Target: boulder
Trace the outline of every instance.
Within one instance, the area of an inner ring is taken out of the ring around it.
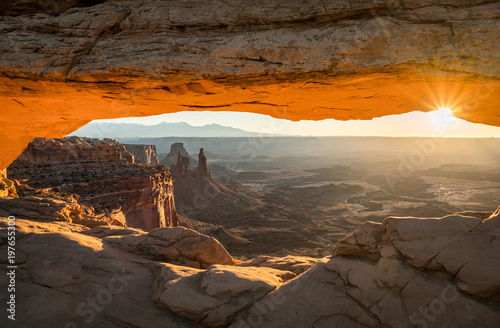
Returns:
[[[165,308],[180,316],[209,327],[226,327],[241,310],[280,286],[286,281],[296,277],[294,273],[267,268],[245,267],[247,268],[218,265],[211,266],[205,271],[184,268],[168,264],[163,264],[158,268],[159,272],[156,279],[154,300],[160,307]]]
[[[162,261],[195,268],[206,268],[214,264],[234,265],[236,262],[222,245],[215,238],[198,233],[193,230],[182,227],[155,229],[147,233],[137,229],[124,228],[120,227],[98,227],[82,233],[100,238],[112,244],[116,247],[129,252],[140,255],[146,258],[157,261]]]
[[[16,312],[15,323],[21,327],[64,327],[68,328],[89,326],[99,328],[140,327],[196,327],[196,325],[175,315],[158,309],[152,301],[154,276],[152,261],[116,248],[101,239],[75,232],[79,229],[85,230],[85,227],[63,222],[30,222],[23,220],[16,220],[19,229],[23,231],[16,240]],[[2,266],[6,264],[7,245],[0,246]],[[13,323],[4,314],[0,319],[0,326],[6,327]],[[0,301],[6,305],[9,295],[6,291],[0,294]],[[0,219],[2,241],[5,233],[5,219]],[[3,270],[0,284],[7,286],[7,276]]]
[[[337,244],[336,248],[338,255],[351,256],[360,256],[376,260],[380,257],[379,245],[382,241],[383,235],[383,226],[379,223],[371,222],[369,221],[364,223],[352,233],[343,239]]]
[[[313,266],[318,260],[314,258],[298,256],[275,257],[265,256],[259,256],[259,257],[237,264],[238,266],[249,267],[265,267],[280,270],[292,272],[298,275],[302,274]]]
[[[500,282],[498,276],[500,247],[497,211],[482,221],[483,214],[470,212],[467,216],[457,214],[438,219],[399,218],[389,217],[381,224],[366,222],[338,244],[333,258],[320,260],[310,269],[295,279],[255,303],[231,324],[230,328],[249,327],[412,327],[497,327],[500,320]]]
[[[469,216],[451,215],[440,219],[402,218],[390,217],[384,220],[383,225],[386,239],[390,240],[396,249],[414,266],[421,269],[425,268],[431,260],[447,247],[480,225],[482,221],[475,217]]]

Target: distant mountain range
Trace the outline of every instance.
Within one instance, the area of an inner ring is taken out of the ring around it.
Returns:
[[[72,133],[71,136],[89,137],[96,138],[133,138],[138,137],[142,138],[175,137],[256,137],[264,135],[258,133],[246,131],[241,129],[216,124],[212,124],[203,126],[192,126],[184,122],[178,123],[169,123],[165,122],[155,125],[148,125],[124,123],[104,123],[92,122]]]

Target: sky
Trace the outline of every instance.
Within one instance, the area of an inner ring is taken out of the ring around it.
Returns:
[[[260,133],[267,133],[287,135],[314,136],[389,136],[394,137],[417,136],[468,137],[500,137],[500,127],[495,127],[479,124],[474,124],[454,117],[451,109],[443,108],[437,111],[425,113],[421,112],[413,112],[400,115],[394,115],[368,120],[337,121],[332,119],[317,121],[302,121],[296,122],[274,118],[264,115],[250,113],[230,112],[213,112],[209,111],[183,112],[136,118],[125,118],[110,120],[97,120],[94,122],[136,123],[147,125],[154,125],[164,122],[185,122],[193,126],[201,126],[211,124],[218,124],[242,129],[248,131]]]

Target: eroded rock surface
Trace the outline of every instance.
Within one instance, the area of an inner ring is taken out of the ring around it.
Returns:
[[[226,327],[241,310],[272,291],[288,280],[296,277],[294,273],[266,268],[260,268],[250,267],[246,268],[217,265],[211,266],[205,271],[190,269],[165,264],[159,267],[155,286],[156,292],[154,296],[155,301],[160,307],[165,308],[180,316],[209,327]]]
[[[193,171],[196,176],[203,177],[210,177],[211,175],[209,168],[208,170],[207,162],[207,158],[204,154],[204,150],[205,149],[201,148],[198,155],[198,165],[194,171]]]
[[[165,262],[176,261],[164,256],[172,245],[180,252],[211,249],[206,243],[217,244],[215,240],[184,228],[166,228],[156,229],[147,234],[137,229],[114,227],[99,227],[92,229],[65,222],[48,222],[17,219],[16,263],[18,267],[17,297],[24,301],[19,303],[19,323],[24,326],[53,327],[63,322],[100,327],[293,327],[300,328],[365,327],[497,327],[500,320],[500,294],[498,276],[500,245],[497,241],[500,234],[500,209],[485,219],[478,213],[454,215],[440,219],[388,218],[381,224],[367,223],[345,239],[344,244],[358,247],[338,248],[333,257],[322,259],[298,277],[292,272],[262,267],[216,264],[197,269]],[[0,218],[0,258],[3,268],[6,262],[7,218]],[[205,254],[213,259],[219,258],[210,251]],[[0,301],[6,301],[6,293],[1,293]],[[1,274],[0,282],[4,283],[7,275]],[[435,258],[427,260],[431,252]],[[0,322],[7,320],[3,315]]]
[[[24,327],[83,327],[87,326],[116,328],[125,326],[134,327],[197,327],[188,321],[159,309],[151,302],[154,292],[152,288],[155,277],[151,261],[111,246],[101,239],[77,233],[78,229],[85,230],[85,227],[63,222],[27,222],[23,220],[17,220],[19,231],[16,244],[16,286],[17,314],[15,324]],[[0,219],[1,259],[2,264],[0,282],[4,286],[8,285],[5,269],[7,264],[7,241],[6,219]],[[1,316],[0,325],[5,328],[11,323],[7,316]],[[6,304],[8,293],[0,293],[0,300]]]
[[[24,151],[16,160],[12,167],[14,168],[17,164],[56,163],[79,162],[90,161],[109,161],[127,163],[135,163],[133,155],[122,145],[110,139],[103,139],[105,140],[76,137],[69,137],[62,139],[55,139],[37,138],[30,142]]]
[[[206,268],[213,264],[233,265],[237,263],[217,240],[213,238],[183,227],[167,228],[155,229],[148,233],[135,229],[116,227],[98,227],[83,233],[88,235],[100,238],[123,250],[140,255],[146,258],[157,261],[164,261],[175,264],[195,268]]]
[[[249,267],[265,267],[280,270],[293,272],[297,275],[299,275],[311,268],[319,260],[314,258],[298,256],[274,257],[264,256],[260,256],[256,258],[238,264],[238,266]]]
[[[173,189],[173,180],[168,170],[161,166],[154,167],[134,164],[135,158],[124,146],[109,139],[103,140],[72,137],[58,140],[37,139],[26,150],[9,168],[9,175],[13,178],[26,181],[31,187],[40,188],[49,188],[55,192],[72,193],[79,195],[79,202],[94,209],[99,213],[121,213],[125,225],[142,229],[147,231],[160,227],[179,226],[175,207]]]
[[[4,173],[0,171],[0,197],[18,197],[17,192],[16,190],[14,181],[11,180],[6,178]]]
[[[0,122],[2,153],[0,170],[9,165],[33,137],[62,137],[94,119],[150,115],[189,110],[247,111],[295,120],[304,119],[364,119],[419,110],[428,111],[440,106],[454,106],[461,109],[455,114],[470,121],[500,126],[497,114],[499,81],[498,61],[499,45],[495,41],[499,31],[500,3],[494,0],[458,1],[428,0],[406,1],[399,0],[245,1],[108,0],[91,6],[79,7],[78,1],[46,1],[59,4],[57,10],[40,8],[40,0],[2,2],[0,21],[0,98],[3,110]],[[435,99],[446,99],[446,103],[440,103]]]
[[[80,203],[78,195],[66,192],[55,192],[51,190],[38,189],[34,188],[15,180],[11,183],[15,188],[16,193],[15,197],[0,197],[0,216],[13,216],[17,218],[42,220],[51,221],[61,221],[80,224],[89,227],[94,227],[104,225],[111,225],[126,226],[126,219],[121,210],[116,209],[105,212],[97,211],[93,208]]]
[[[500,246],[498,242],[500,217],[497,212],[483,222],[474,215],[470,216],[453,215],[440,219],[388,218],[381,224],[367,222],[337,245],[337,254],[330,259],[323,260],[296,279],[265,297],[250,308],[247,314],[236,320],[230,327],[341,327],[496,327],[500,321],[500,283],[496,273],[500,265],[499,258]],[[301,304],[309,304],[306,309]]]
[[[194,160],[189,154],[185,148],[183,143],[173,143],[170,148],[170,151],[165,158],[160,161],[160,163],[168,167],[177,163],[179,154],[183,157],[186,157],[188,162],[193,162]]]
[[[152,166],[156,166],[160,164],[156,149],[156,146],[152,145],[146,145],[126,144],[122,144],[134,157],[140,164],[145,165]]]

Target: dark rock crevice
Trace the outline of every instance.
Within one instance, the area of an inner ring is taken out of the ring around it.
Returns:
[[[85,7],[91,7],[105,2],[108,0],[3,0],[0,6],[0,15],[17,16],[39,14],[46,14],[56,16],[63,13],[72,8]]]

